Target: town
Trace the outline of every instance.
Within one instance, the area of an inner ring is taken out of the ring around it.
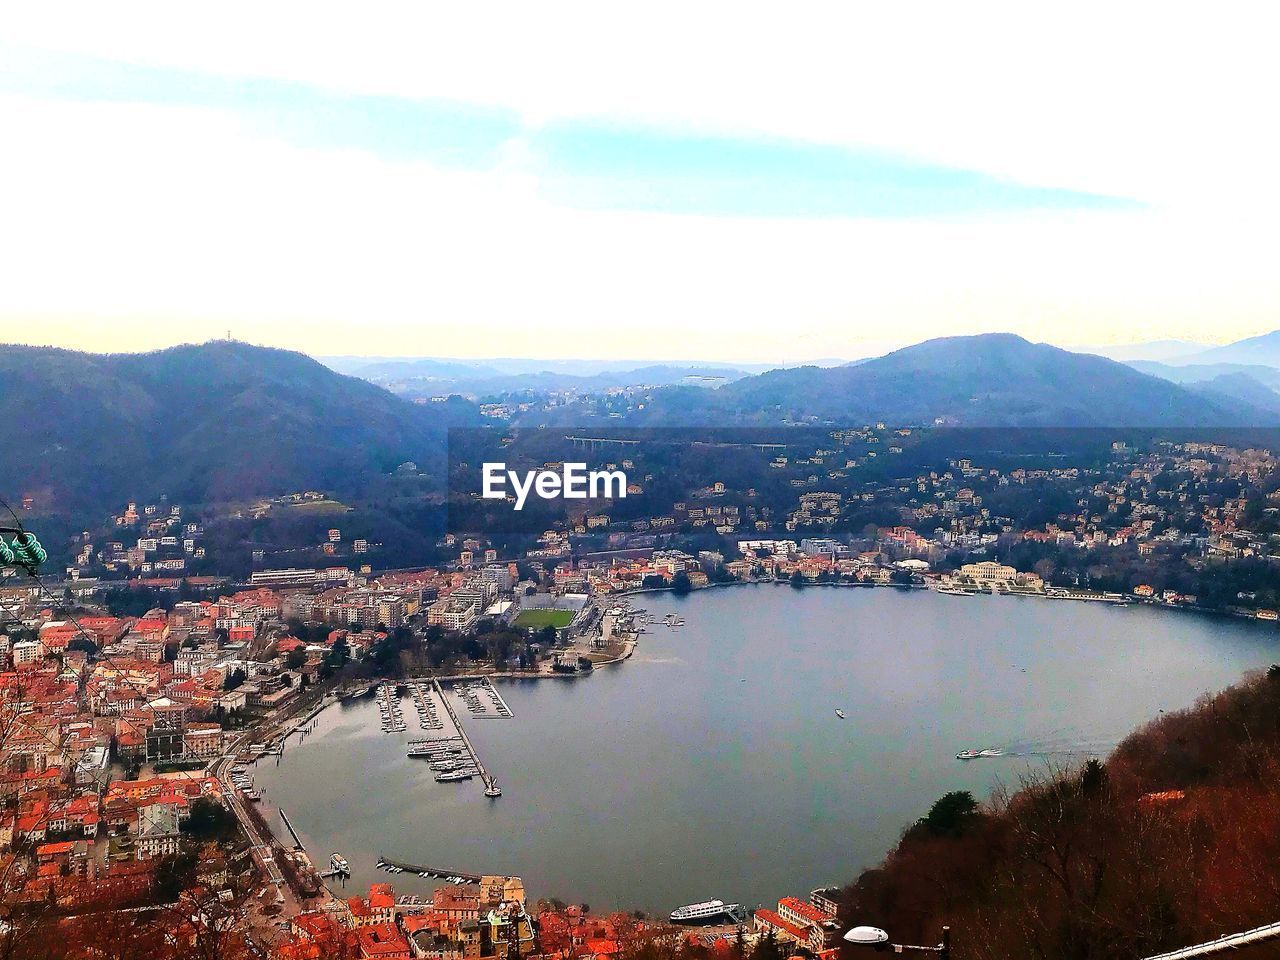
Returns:
[[[712,481],[657,515],[617,522],[592,511],[541,533],[528,551],[507,557],[479,531],[444,534],[437,543],[445,562],[418,569],[377,570],[379,544],[326,527],[316,553],[355,562],[312,567],[264,565],[265,546],[247,577],[219,572],[204,539],[217,516],[188,519],[181,505],[129,503],[100,529],[74,536],[66,576],[47,585],[16,567],[3,569],[3,751],[0,882],[8,910],[57,927],[89,911],[136,909],[155,919],[155,936],[194,940],[235,931],[247,947],[285,957],[322,956],[472,958],[501,955],[611,956],[629,938],[671,935],[664,922],[527,903],[518,877],[486,877],[439,887],[433,898],[397,897],[388,883],[352,899],[332,892],[346,870],[302,846],[286,817],[269,814],[249,771],[335,701],[382,689],[385,732],[407,729],[394,690],[409,690],[427,736],[417,748],[444,782],[481,775],[490,798],[502,795],[438,684],[459,680],[470,713],[512,716],[490,679],[580,677],[629,657],[648,631],[681,622],[650,613],[656,591],[686,592],[755,582],[929,590],[960,596],[986,591],[1058,599],[1208,608],[1260,620],[1276,620],[1277,463],[1268,451],[1165,441],[1142,451],[1116,441],[1105,464],[1002,469],[967,458],[853,493],[822,490],[824,479],[846,488],[859,463],[846,453],[818,450],[798,463],[773,454],[767,470],[803,474],[789,509],[767,506],[756,489]],[[776,911],[757,909],[748,921],[690,935],[738,951],[777,941],[820,957],[831,949],[835,901],[816,894],[807,901],[783,898]],[[909,434],[877,426],[833,441],[884,446],[889,459]],[[1013,515],[1023,498],[1058,506],[1033,525]],[[324,493],[311,492],[280,499],[283,504],[327,502]]]

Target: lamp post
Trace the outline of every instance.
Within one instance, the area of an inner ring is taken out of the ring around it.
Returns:
[[[942,941],[938,945],[930,946],[891,943],[888,933],[882,929],[870,926],[857,926],[845,933],[843,939],[853,945],[867,947],[877,951],[900,953],[908,952],[937,953],[942,960],[950,960],[950,926],[942,926]]]

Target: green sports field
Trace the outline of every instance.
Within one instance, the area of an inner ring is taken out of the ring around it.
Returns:
[[[518,614],[515,621],[516,626],[538,629],[549,625],[559,629],[566,627],[571,623],[575,615],[574,611],[551,609],[525,609]]]

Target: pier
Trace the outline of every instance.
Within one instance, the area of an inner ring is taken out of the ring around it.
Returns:
[[[485,768],[479,758],[463,726],[448,699],[438,679],[432,678],[432,684],[434,689],[450,718],[467,753],[471,757],[473,764],[485,786],[485,795],[491,797],[499,796],[501,792],[494,778]],[[449,874],[455,876],[460,874]]]
[[[302,841],[294,828],[283,808],[281,808],[280,813],[282,821],[292,837],[294,842],[294,850],[303,850],[304,848]]]
[[[452,880],[456,878],[456,882],[479,884],[483,876],[463,871],[452,870],[412,864],[378,856],[377,869],[385,869],[393,868],[398,871],[440,879]]]
[[[481,676],[477,678],[456,678],[456,682],[460,685],[459,693],[467,707],[469,715],[475,719],[510,719],[514,714],[488,676]],[[488,700],[488,704],[482,701],[482,696]]]

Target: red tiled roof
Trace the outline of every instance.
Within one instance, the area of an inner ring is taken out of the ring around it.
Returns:
[[[809,903],[790,896],[780,901],[779,906],[788,909],[812,923],[821,924],[829,920],[828,916]]]
[[[804,942],[808,937],[808,931],[786,920],[774,911],[762,909],[756,911],[755,916],[757,924],[762,922],[773,927],[799,941]]]

